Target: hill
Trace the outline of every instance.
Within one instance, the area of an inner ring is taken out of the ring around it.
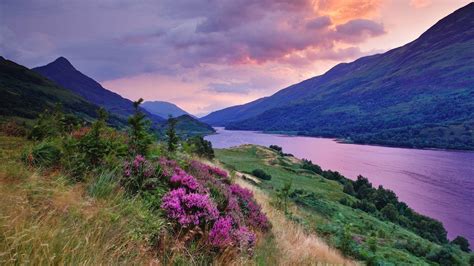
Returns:
[[[0,116],[4,118],[7,117],[13,117],[30,120],[34,119],[46,109],[53,109],[57,103],[61,103],[65,112],[72,113],[87,120],[91,120],[96,117],[96,112],[99,107],[89,102],[80,96],[58,85],[37,73],[25,67],[0,57]],[[115,125],[122,126],[126,124],[125,120],[110,116],[111,123]]]
[[[58,59],[44,66],[33,68],[34,71],[44,76],[62,86],[80,95],[89,101],[104,108],[110,112],[120,116],[125,119],[134,113],[132,101],[124,98],[119,95],[104,88],[96,81],[80,72],[64,57],[59,57]],[[153,123],[160,123],[165,122],[163,118],[152,114],[142,108],[142,110]]]
[[[176,117],[176,131],[179,136],[183,138],[187,138],[193,136],[203,136],[215,133],[215,131],[213,127],[207,124],[202,122],[195,118],[186,114]],[[169,122],[162,125],[160,130],[164,133],[168,126]]]
[[[183,115],[189,115],[189,113],[188,113],[176,105],[175,104],[163,101],[147,101],[142,104],[143,108],[149,112],[155,115],[159,116],[163,118],[168,118],[169,116],[176,117]]]
[[[273,206],[284,210],[287,217],[301,225],[309,232],[316,233],[332,246],[338,248],[344,254],[370,265],[468,265],[470,254],[462,251],[452,243],[447,245],[446,232],[441,223],[430,218],[416,213],[403,202],[399,202],[397,197],[393,192],[382,187],[375,188],[362,176],[356,181],[351,181],[334,171],[322,169],[310,161],[298,159],[290,155],[285,155],[282,151],[255,145],[243,145],[238,147],[216,150],[216,158],[228,168],[237,172],[236,176],[247,181],[248,185],[262,191],[270,198],[274,198]],[[254,177],[255,169],[259,169],[271,177],[264,179]],[[302,243],[293,243],[299,247]]]
[[[384,53],[361,58],[351,63],[339,64],[324,74],[291,86],[278,92],[271,96],[243,105],[229,108],[209,114],[200,120],[215,125],[223,125],[230,129],[272,131],[292,131],[302,135],[336,137],[359,143],[378,144],[396,146],[465,149],[474,149],[474,54],[471,49],[474,45],[474,3],[471,3],[442,19],[411,43]]]

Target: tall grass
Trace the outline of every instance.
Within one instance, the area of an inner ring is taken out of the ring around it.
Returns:
[[[281,265],[318,265],[322,264],[341,265],[354,265],[355,262],[345,258],[336,250],[330,247],[316,235],[306,232],[302,227],[287,219],[284,213],[270,205],[270,197],[257,188],[241,179],[236,179],[236,183],[253,191],[254,196],[272,223],[272,231],[274,235],[274,239],[268,243],[262,243],[265,245],[276,245],[276,250],[267,247],[261,248],[261,252],[269,251],[271,254],[262,255],[266,258],[260,258],[264,261],[270,260],[270,263]],[[257,257],[262,256],[257,253]]]

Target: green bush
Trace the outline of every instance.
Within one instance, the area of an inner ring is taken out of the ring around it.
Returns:
[[[260,169],[255,169],[252,171],[252,175],[256,176],[256,177],[261,179],[264,180],[271,180],[272,176],[271,175],[266,173],[264,170]]]
[[[452,244],[458,245],[462,251],[469,252],[471,251],[470,246],[470,245],[467,239],[461,236],[457,236],[451,243]]]
[[[22,159],[29,165],[37,167],[51,167],[58,164],[60,160],[61,156],[61,150],[54,144],[50,142],[41,142],[33,147],[32,149],[23,154]]]
[[[212,147],[212,143],[211,142],[206,140],[201,136],[190,137],[186,142],[187,146],[189,147],[191,152],[196,154],[201,157],[203,157],[209,159],[213,159],[215,155],[214,156],[214,151]]]

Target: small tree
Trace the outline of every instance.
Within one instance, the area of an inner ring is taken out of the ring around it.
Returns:
[[[190,147],[192,152],[197,154],[198,156],[203,157],[210,159],[213,159],[215,155],[214,156],[214,151],[212,147],[212,143],[211,142],[206,140],[201,136],[194,136],[196,137],[192,137],[187,140],[187,143]]]
[[[344,193],[354,196],[355,195],[355,191],[353,187],[352,182],[349,181],[345,183],[343,190]]]
[[[462,251],[469,252],[471,251],[470,246],[470,245],[467,239],[462,236],[457,236],[451,243],[459,246]]]
[[[177,148],[179,139],[176,133],[176,128],[177,120],[174,118],[170,116],[170,117],[168,120],[168,127],[166,132],[167,138],[167,146],[168,152],[175,152]]]
[[[285,182],[284,186],[280,189],[277,192],[277,196],[279,205],[281,206],[285,213],[288,213],[288,201],[292,184],[292,180],[288,180],[290,181]]]
[[[150,121],[146,119],[146,116],[140,111],[139,107],[143,100],[141,97],[139,100],[134,102],[133,106],[135,110],[133,115],[129,117],[128,122],[130,126],[130,131],[129,150],[132,156],[139,154],[144,155],[148,154],[147,153],[150,145],[153,141],[152,137],[149,133]]]

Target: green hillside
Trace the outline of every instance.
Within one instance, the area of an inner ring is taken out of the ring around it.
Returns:
[[[36,119],[40,113],[47,109],[52,110],[56,104],[60,103],[65,112],[74,114],[86,120],[91,120],[96,116],[96,112],[99,107],[87,101],[80,96],[68,90],[63,88],[33,71],[27,68],[0,57],[0,119],[11,118],[16,118],[22,120],[29,120]],[[127,122],[111,115],[110,122],[117,126],[123,126]]]
[[[364,199],[360,199],[359,195],[347,189],[345,184],[351,182],[335,172],[323,171],[317,166],[308,163],[290,156],[285,156],[276,150],[254,145],[245,145],[230,149],[222,149],[216,150],[216,158],[229,168],[240,172],[248,176],[256,169],[260,169],[271,176],[270,180],[259,180],[257,186],[274,197],[277,205],[281,202],[285,185],[291,182],[291,187],[287,193],[289,204],[287,216],[298,223],[304,225],[307,230],[316,232],[332,245],[343,251],[344,254],[366,262],[370,265],[419,265],[440,264],[467,265],[470,258],[469,254],[462,251],[456,246],[446,244],[446,240],[436,239],[430,231],[437,226],[434,220],[413,216],[410,220],[421,219],[425,221],[421,231],[400,222],[393,222],[386,215],[385,211],[378,212],[374,210],[370,211],[361,207],[366,204]],[[378,189],[375,193],[386,200],[390,192],[382,193]],[[440,260],[439,254],[450,254],[445,257],[453,260]],[[353,181],[354,187],[357,191],[357,183]],[[445,235],[442,228],[439,236]],[[379,202],[374,199],[373,203]],[[403,215],[399,214],[401,220]]]

